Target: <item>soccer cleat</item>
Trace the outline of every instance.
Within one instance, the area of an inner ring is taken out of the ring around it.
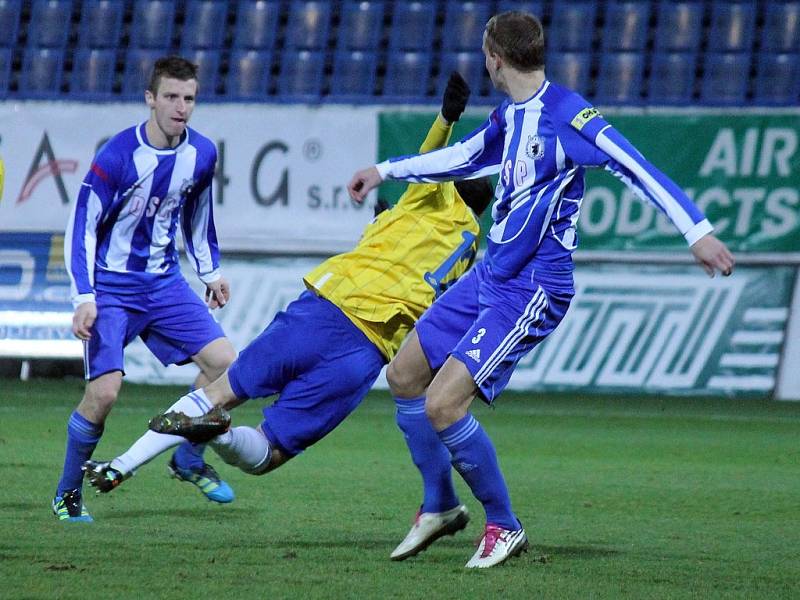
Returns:
[[[224,481],[219,476],[215,470],[211,465],[205,464],[201,470],[183,469],[178,467],[173,456],[168,465],[168,469],[171,475],[178,480],[188,482],[193,484],[211,501],[219,503],[230,503],[236,498],[231,487]]]
[[[452,535],[465,528],[469,520],[469,515],[466,507],[462,504],[450,510],[436,513],[428,513],[418,512],[413,525],[406,537],[395,549],[390,556],[391,560],[400,561],[422,552],[436,540],[446,535]]]
[[[73,522],[93,522],[92,518],[83,504],[80,490],[76,489],[70,491],[64,492],[63,496],[55,496],[52,502],[52,509],[54,513],[60,521]]]
[[[107,493],[119,486],[125,480],[131,477],[134,473],[124,474],[118,470],[111,467],[111,462],[96,461],[88,460],[83,464],[82,468],[90,485],[97,489],[97,493]]]
[[[527,551],[529,546],[527,537],[524,529],[514,530],[508,530],[491,523],[487,523],[476,552],[466,564],[465,568],[486,568],[502,564],[510,558]]]
[[[229,429],[231,421],[230,414],[221,407],[215,407],[209,412],[203,415],[191,418],[183,413],[172,411],[155,416],[149,421],[149,429],[155,432],[180,436],[194,443],[205,443]]]

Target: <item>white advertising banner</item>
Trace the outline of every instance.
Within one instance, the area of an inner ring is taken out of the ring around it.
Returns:
[[[377,142],[377,107],[316,107],[261,105],[215,105],[199,103],[189,124],[217,144],[219,156],[214,188],[215,202],[214,209],[219,241],[223,251],[249,251],[275,253],[339,252],[350,248],[372,216],[373,199],[360,206],[350,202],[345,185],[354,171],[375,161]],[[0,203],[0,231],[62,231],[83,178],[98,147],[112,135],[149,117],[145,104],[92,104],[32,102],[0,103],[0,151],[6,164],[5,190]]]

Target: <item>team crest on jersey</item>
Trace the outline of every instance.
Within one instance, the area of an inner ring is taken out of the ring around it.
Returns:
[[[538,135],[529,135],[526,145],[526,154],[530,159],[539,160],[544,156],[544,141],[542,137]]]
[[[180,190],[180,197],[185,198],[192,194],[196,182],[192,179],[185,179],[182,183]]]

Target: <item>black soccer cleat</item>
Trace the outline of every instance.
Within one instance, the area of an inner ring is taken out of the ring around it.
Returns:
[[[83,464],[82,469],[90,485],[96,489],[98,493],[107,493],[119,486],[122,482],[130,477],[134,473],[124,474],[120,471],[111,467],[109,461],[96,461],[88,460]]]
[[[221,407],[216,407],[209,412],[201,416],[191,417],[179,412],[170,411],[153,417],[149,423],[149,429],[157,433],[176,435],[183,437],[193,443],[205,443],[229,429],[231,422],[230,414]]]

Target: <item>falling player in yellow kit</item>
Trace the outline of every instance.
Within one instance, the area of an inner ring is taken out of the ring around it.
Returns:
[[[90,461],[84,466],[91,485],[104,492],[112,490],[140,466],[185,437],[196,442],[208,441],[224,461],[252,474],[261,474],[275,469],[325,436],[355,409],[372,386],[383,366],[395,356],[404,338],[435,298],[472,266],[475,257],[479,227],[477,218],[492,198],[493,190],[487,177],[470,181],[410,185],[394,207],[379,214],[367,228],[357,246],[351,251],[326,260],[303,279],[307,289],[269,324],[240,354],[224,375],[203,389],[189,393],[151,422],[151,430],[125,453],[110,462]],[[453,125],[466,107],[470,89],[456,72],[448,80],[443,105],[420,150],[425,152],[446,146]],[[216,436],[227,428],[230,417],[220,408],[229,408],[251,398],[271,396],[278,393],[278,399],[263,410],[264,420],[260,427],[236,427]]]

